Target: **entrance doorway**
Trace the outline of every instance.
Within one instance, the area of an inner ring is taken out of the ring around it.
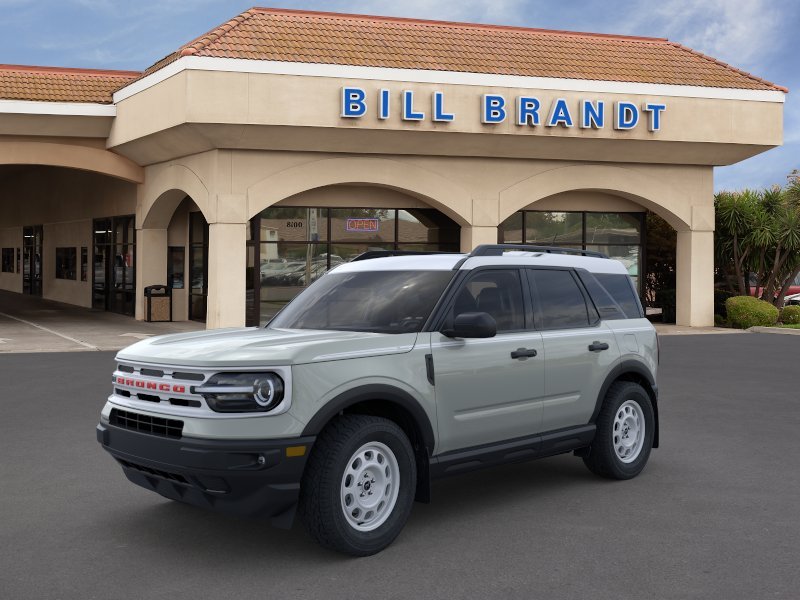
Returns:
[[[136,241],[135,220],[134,215],[128,215],[101,219],[95,219],[93,223],[93,261],[92,308],[133,316],[135,308],[135,245]]]
[[[43,245],[43,225],[36,225],[23,227],[23,294],[42,297],[42,267]]]

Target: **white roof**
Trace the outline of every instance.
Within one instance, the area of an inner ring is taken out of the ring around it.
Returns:
[[[470,257],[462,263],[459,270],[468,270],[484,266],[505,266],[512,265],[535,266],[553,266],[573,268],[582,268],[595,273],[629,274],[624,265],[618,260],[578,255],[532,252],[508,251],[501,256],[480,256]],[[411,255],[377,258],[341,264],[333,270],[338,273],[347,272],[406,270],[452,270],[458,262],[466,258],[467,254],[431,254],[427,255]]]

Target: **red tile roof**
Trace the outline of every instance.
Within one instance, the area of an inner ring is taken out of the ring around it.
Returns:
[[[762,90],[788,90],[666,39],[559,31],[514,27],[281,9],[253,8],[183,46],[145,71],[147,75],[184,56],[197,56],[430,70],[592,80],[684,85]]]
[[[112,92],[140,76],[140,72],[65,68],[12,65],[0,65],[0,99],[57,102],[99,103],[110,104],[112,100]]]

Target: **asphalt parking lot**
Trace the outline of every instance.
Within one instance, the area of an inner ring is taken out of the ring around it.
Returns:
[[[1,599],[232,598],[476,598],[755,599],[800,597],[800,380],[797,376],[800,336],[737,334],[663,337],[660,379],[661,444],[641,477],[627,482],[609,482],[592,477],[579,459],[565,456],[469,474],[435,483],[433,504],[415,506],[407,527],[392,547],[377,556],[361,559],[343,557],[318,548],[297,523],[292,531],[273,530],[268,524],[222,516],[171,502],[130,484],[95,441],[94,427],[110,383],[113,353],[0,354],[0,578]]]

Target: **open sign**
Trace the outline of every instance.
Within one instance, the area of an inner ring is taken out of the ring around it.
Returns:
[[[378,232],[379,228],[379,219],[375,218],[348,218],[346,222],[346,231],[351,232]]]

